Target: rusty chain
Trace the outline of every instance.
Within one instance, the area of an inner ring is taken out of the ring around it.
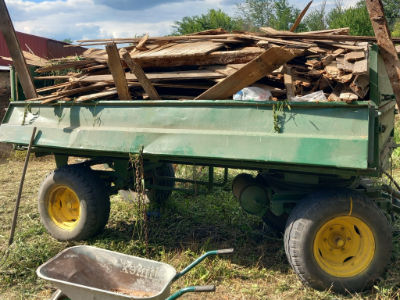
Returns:
[[[138,154],[130,157],[131,163],[133,165],[135,178],[135,183],[134,187],[136,194],[137,206],[137,210],[138,218],[143,217],[143,220],[138,219],[136,223],[139,235],[139,239],[141,239],[143,233],[144,234],[144,238],[146,249],[146,255],[148,252],[148,229],[145,198],[146,200],[145,181],[144,177],[143,156],[143,147],[141,147]]]

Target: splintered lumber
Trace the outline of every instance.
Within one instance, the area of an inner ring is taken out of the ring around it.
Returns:
[[[146,93],[148,94],[149,98],[153,100],[160,99],[160,97],[156,90],[149,79],[147,77],[140,65],[133,60],[128,52],[123,53],[123,58],[125,62],[128,66],[133,74],[137,77],[137,79],[142,86]]]
[[[267,50],[257,58],[250,62],[233,74],[231,75],[197,97],[195,99],[211,100],[220,99],[225,99],[231,96],[243,88],[252,84],[273,71],[279,67],[302,53],[302,51],[290,49],[286,49],[281,47],[275,47]]]
[[[313,2],[314,1],[310,1],[307,5],[301,12],[297,18],[295,22],[291,28],[290,31],[293,32],[297,29],[298,26],[301,22],[303,18],[312,4]]]
[[[384,13],[383,5],[380,0],[367,0],[366,2],[372,25],[374,30],[378,45],[380,49],[380,53],[384,61],[387,73],[392,86],[392,88],[396,98],[397,106],[400,107],[400,62],[397,53],[396,49],[391,39],[390,33]]]
[[[120,58],[118,50],[114,43],[110,43],[106,45],[106,49],[108,56],[108,65],[118,92],[118,95],[121,100],[130,100],[132,99],[130,94],[125,75],[125,71],[122,67]]]
[[[12,58],[20,81],[25,95],[28,98],[34,98],[38,96],[26,63],[25,58],[21,50],[20,45],[18,40],[10,17],[6,6],[4,0],[0,0],[0,31],[3,35]]]
[[[302,96],[321,90],[330,101],[369,100],[368,40],[374,40],[374,37],[363,37],[358,41],[348,35],[349,29],[345,28],[299,33],[263,28],[264,33],[237,32],[228,33],[222,29],[209,30],[184,36],[144,37],[129,39],[95,40],[87,42],[107,45],[106,49],[88,49],[81,56],[52,60],[38,70],[43,76],[34,79],[56,79],[55,86],[40,89],[41,96],[30,99],[48,103],[60,100],[81,102],[102,99],[131,99],[135,100],[160,99],[230,99],[234,93],[247,86],[258,86],[271,92],[274,100],[288,100],[295,96]],[[132,42],[129,46],[117,49],[114,42]],[[25,52],[26,60],[38,60],[31,55]]]

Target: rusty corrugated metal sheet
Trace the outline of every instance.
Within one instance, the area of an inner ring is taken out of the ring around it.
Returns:
[[[68,44],[62,42],[49,39],[33,35],[17,32],[17,36],[21,46],[22,50],[32,52],[36,55],[40,57],[47,58],[58,58],[82,53],[86,49],[81,47],[65,48],[63,46]],[[0,56],[10,56],[7,46],[2,34],[0,32]],[[10,62],[0,59],[0,65],[5,66],[9,65]]]

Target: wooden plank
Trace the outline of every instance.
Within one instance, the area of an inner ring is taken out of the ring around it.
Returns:
[[[250,38],[256,40],[261,41],[265,41],[267,42],[276,44],[281,45],[291,46],[301,48],[308,48],[318,46],[314,43],[308,43],[297,41],[287,40],[279,38],[280,39],[270,37],[254,36],[253,36]],[[258,43],[257,45],[262,45],[262,43]]]
[[[366,2],[371,21],[375,34],[380,51],[380,53],[384,61],[387,73],[392,86],[393,91],[395,95],[398,107],[400,107],[400,62],[394,45],[392,39],[391,41],[391,36],[384,13],[383,5],[381,0],[368,0]]]
[[[86,92],[105,87],[110,85],[110,83],[102,82],[98,82],[91,85],[77,88],[63,91],[62,90],[54,93],[53,94],[42,97],[33,98],[28,100],[29,101],[42,101],[42,103],[46,103],[50,102],[69,96],[75,95],[81,93]]]
[[[365,58],[366,56],[365,52],[363,51],[353,51],[348,53],[344,56],[345,60],[353,63],[353,62],[361,60]]]
[[[205,79],[212,79],[225,78],[225,76],[216,72],[205,70],[194,70],[192,71],[185,71],[165,72],[151,73],[147,73],[147,77],[152,81],[173,80],[182,80]],[[96,82],[103,81],[112,82],[113,78],[112,75],[92,75],[90,76],[83,77],[77,80],[83,82]],[[137,77],[133,74],[129,73],[124,74],[129,82],[133,81],[137,81]]]
[[[276,33],[272,32],[270,28],[261,27],[263,28],[260,28],[267,36],[275,38],[292,39],[316,40],[327,40],[336,41],[369,42],[373,42],[377,41],[376,37],[364,36],[358,36],[342,35],[344,34],[339,35],[335,35],[331,34],[327,35],[321,34],[292,33],[287,31],[277,31]],[[393,38],[393,41],[400,42],[400,38]],[[377,1],[373,0],[371,1]]]
[[[301,12],[297,18],[295,22],[291,28],[290,31],[293,32],[297,29],[298,26],[301,22],[304,16],[307,12],[311,5],[312,5],[313,1],[310,1],[307,5]]]
[[[22,52],[10,17],[4,0],[0,0],[0,32],[2,33],[5,40],[11,56],[14,62],[15,68],[22,86],[24,93],[27,98],[36,98],[38,95],[34,86],[33,81],[28,69],[24,56]]]
[[[353,74],[355,75],[368,74],[369,69],[368,66],[368,61],[367,59],[363,59],[365,60],[357,61],[354,65],[353,70]]]
[[[171,46],[164,49],[159,49],[157,48],[153,50],[137,53],[134,55],[135,59],[140,59],[138,58],[144,57],[151,58],[149,57],[165,58],[169,58],[186,56],[201,55],[207,54],[223,47],[225,44],[216,42],[208,41],[200,41],[198,42],[187,43],[181,44],[176,44]]]
[[[139,64],[135,62],[127,51],[126,50],[124,54],[123,52],[123,58],[126,64],[127,64],[131,71],[136,77],[139,82],[142,86],[145,91],[148,95],[151,100],[156,100],[161,98],[152,84]]]
[[[125,75],[125,71],[123,70],[118,49],[114,43],[109,43],[106,45],[106,49],[108,56],[108,66],[112,75],[115,85],[117,89],[120,100],[130,100],[132,99],[130,94]]]
[[[215,99],[227,99],[243,88],[248,86],[265,76],[269,74],[282,65],[304,52],[302,51],[291,49],[287,49],[280,47],[275,47],[270,49],[269,49],[252,61],[247,64],[236,72],[220,82],[200,95],[196,99],[214,100]]]
[[[63,83],[50,86],[48,86],[41,88],[37,89],[38,94],[39,93],[46,92],[57,89],[66,87],[71,85],[71,83],[69,82],[65,83]]]
[[[149,37],[149,35],[147,34],[145,34],[136,46],[134,50],[145,51],[149,49],[145,46],[145,44],[147,41]]]
[[[284,83],[286,88],[287,94],[287,100],[291,101],[290,100],[295,96],[295,88],[293,84],[293,80],[292,75],[291,68],[286,66],[286,71],[284,74]]]
[[[90,59],[84,59],[86,60],[76,61],[69,61],[63,62],[59,64],[52,65],[43,67],[36,70],[37,73],[47,73],[47,72],[60,70],[74,68],[82,68],[94,62],[94,60]]]
[[[239,50],[223,51],[216,51],[209,53],[201,53],[186,55],[167,55],[163,54],[159,56],[150,51],[142,52],[132,52],[130,53],[137,63],[139,63],[142,68],[155,67],[168,67],[191,66],[196,66],[224,64],[237,64],[246,63],[257,57],[260,54],[264,52],[264,50],[258,47],[245,47]],[[101,63],[105,63],[107,59],[99,57],[95,60]],[[171,47],[173,46],[168,44],[161,47],[162,49]]]
[[[110,96],[115,95],[118,93],[116,88],[111,88],[109,90],[97,93],[95,93],[88,95],[81,96],[76,99],[75,98],[75,102],[81,102],[94,100]]]
[[[309,34],[324,34],[341,35],[348,35],[350,31],[350,28],[348,27],[344,27],[346,28],[329,29],[325,30],[311,31],[307,32],[303,32],[301,33],[306,35]]]

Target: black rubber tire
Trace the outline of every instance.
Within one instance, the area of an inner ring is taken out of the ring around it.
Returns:
[[[392,232],[391,227],[382,211],[377,207],[375,203],[364,195],[354,191],[348,190],[339,190],[337,191],[322,191],[311,194],[295,207],[288,219],[284,236],[284,241],[285,251],[290,264],[303,283],[316,289],[321,290],[330,289],[338,293],[356,292],[361,291],[369,287],[384,271],[388,263],[391,256],[392,242]],[[375,240],[375,251],[371,262],[366,270],[352,277],[334,277],[329,274],[320,268],[313,254],[313,245],[316,234],[319,228],[328,221],[336,217],[349,215],[350,205],[350,197],[353,202],[351,215],[360,219],[367,225],[372,232]]]
[[[175,172],[172,164],[166,163],[152,171],[149,179],[151,184],[153,184],[173,188],[175,185],[175,180],[171,179],[157,179],[157,176],[175,177]],[[160,205],[166,202],[171,195],[173,190],[164,190],[150,189],[147,194],[148,198],[152,202]]]
[[[110,209],[110,199],[104,182],[92,171],[87,167],[70,165],[52,171],[43,181],[39,190],[38,199],[38,207],[41,221],[50,235],[56,239],[61,241],[84,240],[97,234],[104,229],[109,217]],[[78,197],[80,202],[80,214],[79,223],[71,230],[66,230],[60,227],[50,218],[46,201],[48,194],[54,185],[65,185],[74,191]]]

